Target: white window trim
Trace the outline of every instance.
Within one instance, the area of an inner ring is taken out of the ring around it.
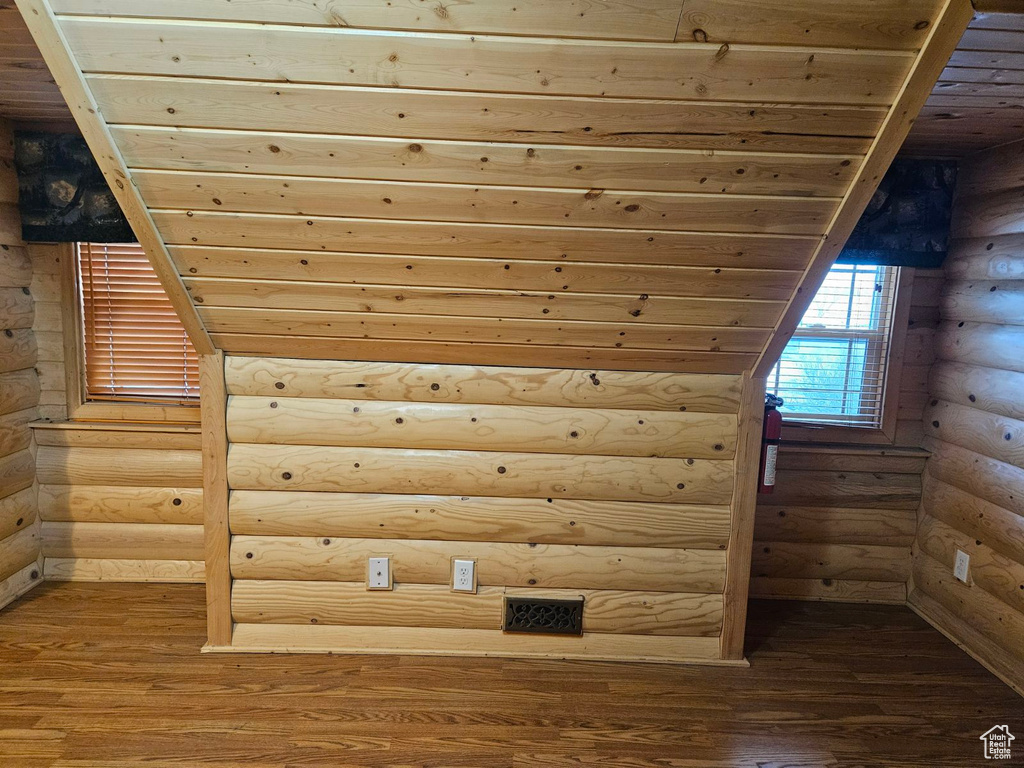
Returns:
[[[783,441],[891,445],[895,443],[905,345],[910,319],[914,268],[900,268],[896,283],[896,293],[892,312],[886,370],[883,378],[882,393],[881,425],[877,427],[867,427],[827,424],[801,419],[799,415],[788,416],[783,406],[783,424],[782,437]]]

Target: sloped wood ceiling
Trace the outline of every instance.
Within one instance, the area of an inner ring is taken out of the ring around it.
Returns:
[[[989,3],[983,5],[997,9],[977,13],[941,75],[900,153],[919,156],[963,157],[982,150],[1024,139],[1024,0]]]
[[[0,0],[0,117],[14,121],[58,121],[71,124],[71,116],[58,89],[13,0]]]
[[[783,339],[863,207],[971,15],[968,0],[563,0],[29,0],[18,0],[29,24],[75,113],[115,184],[130,176],[136,189],[121,189],[137,227],[154,226],[158,235],[146,243],[173,293],[184,285],[214,345],[228,352],[330,358],[482,363],[737,373],[775,351],[769,338]]]

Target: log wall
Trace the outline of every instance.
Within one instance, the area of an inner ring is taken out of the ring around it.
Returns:
[[[909,569],[908,509],[920,461],[906,456],[896,473],[888,459],[861,448],[846,450],[824,445],[813,449],[784,448],[780,494],[760,501],[753,594],[764,597],[903,602],[905,578],[898,576]],[[45,483],[44,494],[49,562],[47,572],[52,578],[97,579],[197,580],[203,576],[202,562],[194,559],[198,530],[173,529],[186,536],[172,538],[182,543],[153,558],[152,537],[159,532],[148,525],[195,526],[202,520],[193,506],[165,506],[180,493],[198,497],[200,489],[173,486],[166,477],[148,475],[131,454],[123,463],[131,476],[145,479],[136,485],[98,487],[122,500],[117,514],[96,505],[93,492],[68,493],[61,483]],[[58,422],[67,416],[60,283],[62,249],[32,245],[35,333],[38,340],[42,415]],[[938,279],[934,273],[920,271],[913,277],[914,296],[902,367],[898,440],[908,446],[918,438],[938,306]],[[110,447],[113,438],[122,452],[165,446],[170,427],[149,427],[149,432],[136,424],[127,435],[108,424],[104,434],[87,425],[42,438],[68,461],[75,461],[88,447]],[[672,444],[678,452],[699,449],[678,424],[652,441],[650,435],[608,438],[609,432],[594,432],[594,409],[579,408],[576,417],[587,432],[575,440],[571,450],[628,454],[642,443],[656,449]],[[281,441],[328,446],[338,440],[335,422],[324,420],[300,397],[279,405],[289,424]],[[411,403],[402,406],[409,419],[427,418],[425,429],[415,420],[417,435],[434,447],[469,450],[487,446],[476,434],[446,433],[442,441],[430,444],[430,419],[438,419],[427,404]],[[869,472],[879,472],[899,483],[902,495],[896,502],[880,491],[880,506],[854,507],[843,499],[863,487]],[[795,479],[813,477],[819,496],[795,501],[785,496],[791,468]],[[494,423],[502,424],[504,406],[452,403],[444,417],[463,415],[472,406]],[[381,433],[368,438],[367,447],[385,445],[402,428],[389,423]],[[131,542],[137,532],[139,544],[132,559],[120,556],[114,542]],[[382,410],[370,402],[363,405],[363,435],[367,424],[379,419]],[[198,451],[199,436],[180,436],[180,450]],[[255,398],[236,406],[257,415],[267,404]],[[607,531],[601,541],[628,542],[627,532]],[[562,437],[548,432],[535,438],[556,445]],[[873,568],[871,579],[851,577],[865,572],[862,558]],[[408,396],[404,388],[388,393],[396,401]],[[879,545],[880,531],[898,533]],[[704,416],[701,425],[714,427],[714,417]],[[535,526],[532,534],[543,538],[545,530]],[[540,527],[542,518],[536,515],[529,524]]]
[[[401,651],[706,661],[720,658],[729,549],[740,516],[732,509],[736,458],[745,431],[738,429],[741,377],[344,362],[227,357],[226,367],[231,603],[234,650],[300,650]],[[585,598],[584,639],[502,634],[502,596],[506,594]],[[476,558],[480,590],[474,595],[453,593],[449,586],[452,557]],[[391,556],[395,591],[370,593],[365,586],[368,557]]]
[[[203,581],[203,551],[202,463],[198,428],[173,425],[117,425],[57,423],[36,428],[39,507],[46,580],[177,581]]]
[[[906,597],[906,583],[910,574],[916,510],[921,499],[921,477],[926,455],[918,449],[878,449],[852,447],[791,445],[781,448],[775,494],[759,496],[752,561],[751,596],[759,597],[904,604]]]
[[[908,511],[914,484],[915,459],[905,456],[902,470],[894,472],[885,456],[870,457],[861,449],[846,451],[824,446],[813,450],[784,448],[782,484],[789,478],[813,479],[818,498],[788,499],[783,484],[777,497],[760,499],[752,588],[754,596],[864,601],[901,602],[905,595],[905,573],[909,568]],[[49,577],[61,579],[201,580],[204,568],[196,553],[201,516],[187,498],[199,498],[201,489],[176,485],[136,464],[135,450],[167,445],[168,428],[139,428],[97,431],[85,424],[45,438],[47,459],[73,464],[91,448],[111,447],[115,438],[118,451],[131,451],[121,463],[138,484],[97,486],[119,511],[115,512],[96,502],[96,490],[81,488],[74,494],[61,482],[44,483],[43,494]],[[33,330],[37,341],[41,415],[56,422],[67,417],[61,292],[62,248],[32,246],[32,290],[35,306]],[[902,368],[897,443],[915,445],[921,434],[921,417],[938,313],[940,275],[918,271],[913,280],[913,300]],[[332,426],[297,400],[287,409],[291,433],[281,439],[330,446]],[[901,496],[897,501],[880,491],[879,506],[853,507],[845,500],[873,472],[878,472],[900,484]],[[591,436],[593,410],[578,409],[588,433],[573,449],[596,452],[628,453],[641,443]],[[447,434],[438,446],[470,450],[482,443],[475,435]],[[685,440],[686,431],[678,427],[658,438],[681,452],[698,447]],[[198,436],[179,435],[180,450],[198,452]],[[501,407],[475,404],[491,418],[501,420]],[[607,533],[608,542],[627,541],[622,530]],[[261,406],[256,397],[248,406],[255,414]],[[404,408],[416,417],[418,404],[411,403]],[[364,406],[367,421],[380,415]],[[462,406],[456,402],[446,415],[457,414]],[[879,534],[884,531],[895,535],[879,543]],[[150,527],[153,523],[174,527],[162,530]],[[395,391],[392,396],[399,401],[406,393]],[[387,432],[372,439],[387,442]],[[182,506],[172,503],[185,495]],[[541,439],[559,441],[549,434]]]
[[[204,572],[201,457],[199,425],[69,422],[66,358],[77,351],[63,312],[73,304],[62,291],[62,279],[70,253],[67,247],[34,244],[27,249],[33,266],[32,287],[35,309],[33,330],[37,339],[41,423],[35,424],[35,440],[38,446],[37,480],[45,579],[52,580],[155,581],[202,581]]]
[[[40,391],[39,378],[34,367],[37,359],[37,344],[33,333],[32,266],[21,238],[21,224],[17,207],[18,187],[13,164],[13,137],[9,125],[0,118],[0,608],[40,582],[41,566],[34,471],[34,451],[29,423],[37,417]]]
[[[1020,691],[1024,690],[1024,448],[1024,220],[1024,141],[973,156],[962,164],[953,224],[953,244],[945,271],[937,345],[938,359],[932,369],[929,400],[923,421],[926,447],[932,451],[924,477],[924,492],[914,549],[911,606]],[[970,555],[970,575],[966,585],[953,578],[953,567],[957,548]]]
[[[750,594],[755,597],[902,604],[906,601],[916,510],[921,500],[921,478],[926,454],[920,447],[923,437],[922,419],[928,398],[928,373],[933,362],[942,277],[942,270],[915,270],[910,280],[911,304],[904,342],[902,359],[894,360],[898,390],[886,396],[899,397],[894,445],[883,448],[852,444],[786,444],[780,451],[778,480],[775,494],[758,496]]]

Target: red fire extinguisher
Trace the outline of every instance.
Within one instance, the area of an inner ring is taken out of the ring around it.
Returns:
[[[769,392],[766,397],[762,447],[759,478],[759,494],[772,494],[775,485],[777,458],[781,436],[782,416],[778,409],[783,405],[783,399]]]

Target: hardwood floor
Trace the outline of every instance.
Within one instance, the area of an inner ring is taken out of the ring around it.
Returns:
[[[1024,704],[1013,692],[904,607],[752,602],[747,644],[751,669],[591,663],[362,656],[199,655],[205,637],[203,588],[195,585],[45,584],[0,614],[0,766],[7,768],[133,768],[167,766],[274,768],[306,766],[471,766],[529,768],[559,765],[634,768],[959,766],[984,764],[979,735],[995,724],[1006,724],[1024,740]]]

